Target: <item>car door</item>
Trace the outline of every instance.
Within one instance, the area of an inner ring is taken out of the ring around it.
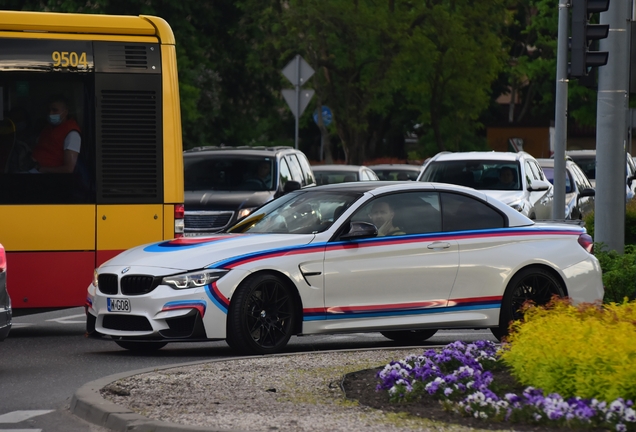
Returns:
[[[550,219],[552,215],[553,193],[552,186],[546,190],[540,191],[528,191],[529,195],[528,200],[534,208],[536,219]],[[540,180],[548,182],[542,170],[536,161],[534,160],[527,159],[524,164],[526,173],[525,174],[529,187],[534,180]]]
[[[326,248],[324,265],[325,303],[328,320],[334,320],[329,329],[367,329],[379,326],[411,326],[435,320],[434,314],[444,310],[456,276],[459,260],[458,244],[452,237],[441,232],[441,210],[438,193],[433,191],[421,192],[407,192],[377,197],[360,208],[351,216],[350,221],[370,222],[370,210],[381,201],[389,202],[394,211],[395,225],[400,228],[399,234],[352,240],[343,240],[336,238]]]

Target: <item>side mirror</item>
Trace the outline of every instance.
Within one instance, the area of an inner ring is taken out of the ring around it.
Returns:
[[[296,181],[290,180],[285,183],[285,184],[283,189],[284,193],[287,193],[297,190],[301,189],[301,184]]]
[[[583,189],[579,195],[579,198],[590,196],[595,196],[595,190],[590,188],[585,188],[587,189]]]
[[[549,189],[552,185],[550,182],[542,180],[533,180],[531,184],[529,184],[527,189],[532,192],[541,191],[545,191]]]
[[[636,181],[636,175],[634,176],[632,176],[628,177],[627,182],[627,184],[631,189],[632,183],[635,179]]]
[[[349,227],[349,231],[341,235],[340,239],[348,240],[357,239],[376,237],[378,233],[376,226],[371,223],[365,222],[351,222]]]

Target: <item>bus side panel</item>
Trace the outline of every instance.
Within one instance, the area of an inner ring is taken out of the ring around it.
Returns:
[[[163,109],[163,146],[164,196],[164,203],[183,203],[184,199],[183,156],[181,125],[179,93],[175,46],[161,45],[163,73],[162,77]]]
[[[95,251],[95,205],[2,205],[0,211],[0,239],[8,252],[13,251]]]
[[[174,216],[175,206],[170,204],[164,206],[164,239],[173,239],[175,236],[175,220]]]
[[[7,252],[7,284],[13,308],[17,309],[26,308],[39,308],[72,307],[81,306],[85,303],[87,287],[92,281],[95,258],[95,252]]]
[[[163,205],[159,204],[123,204],[119,205],[97,205],[97,249],[100,257],[107,256],[110,252],[115,254],[138,245],[160,241],[163,237]]]

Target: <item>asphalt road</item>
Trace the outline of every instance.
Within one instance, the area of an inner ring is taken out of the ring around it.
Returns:
[[[68,409],[71,398],[75,391],[85,383],[113,374],[151,367],[211,359],[231,358],[234,354],[224,342],[170,344],[158,351],[143,355],[123,350],[111,341],[84,338],[85,322],[83,308],[73,308],[60,311],[31,315],[14,318],[14,325],[8,338],[0,344],[0,432],[78,432],[83,431],[104,432],[105,429],[87,423],[71,414]],[[305,352],[356,348],[393,347],[397,345],[377,333],[294,337],[287,348],[287,352]],[[427,342],[431,345],[442,345],[457,340],[495,340],[490,332],[485,330],[466,331],[441,331]]]

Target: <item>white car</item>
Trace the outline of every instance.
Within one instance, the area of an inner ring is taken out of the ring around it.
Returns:
[[[552,219],[553,187],[544,174],[536,159],[527,153],[523,152],[514,153],[508,152],[442,152],[433,157],[426,162],[418,179],[420,181],[449,183],[474,188],[502,201],[531,219]],[[512,182],[505,184],[501,182],[500,177],[506,172],[512,172]]]
[[[87,291],[87,334],[97,336],[109,335],[119,346],[132,350],[159,349],[168,342],[224,340],[239,353],[258,354],[281,352],[292,335],[362,332],[380,332],[391,340],[415,343],[431,337],[439,329],[462,328],[490,328],[497,337],[505,335],[510,321],[520,317],[519,307],[528,299],[542,305],[554,295],[569,296],[575,303],[601,301],[603,294],[600,265],[592,253],[592,240],[579,225],[536,223],[492,197],[472,189],[447,184],[373,181],[320,186],[291,192],[265,205],[226,232],[212,237],[182,238],[140,246],[124,252],[99,267]]]

